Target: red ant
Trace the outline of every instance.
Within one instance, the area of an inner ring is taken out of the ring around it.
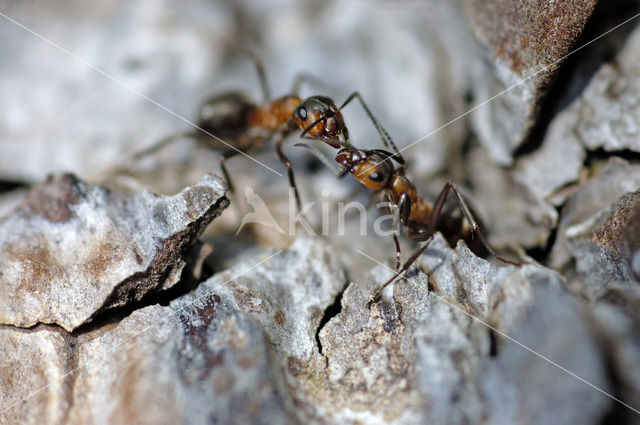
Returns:
[[[341,110],[355,98],[358,99],[374,124],[385,144],[389,139],[388,135],[373,116],[358,92],[352,93],[338,109],[331,98],[323,96],[312,96],[303,100],[296,94],[302,82],[311,78],[307,74],[301,74],[295,79],[292,93],[271,101],[270,91],[261,60],[249,51],[254,61],[265,100],[261,105],[254,103],[241,93],[233,92],[215,96],[206,100],[200,110],[196,131],[191,131],[171,136],[145,150],[134,155],[133,159],[137,160],[158,150],[175,140],[186,137],[214,142],[211,147],[215,149],[222,149],[220,168],[229,185],[229,189],[233,191],[233,185],[225,164],[227,160],[239,154],[246,154],[261,147],[267,141],[275,138],[276,153],[281,161],[287,168],[289,183],[294,190],[298,210],[302,210],[300,197],[295,181],[292,164],[283,151],[282,146],[286,138],[297,129],[303,130],[300,137],[320,140],[335,148],[350,146],[349,135]]]
[[[405,272],[422,255],[434,238],[435,231],[441,231],[451,246],[460,238],[470,243],[474,234],[485,250],[495,258],[508,264],[521,265],[521,263],[509,260],[497,255],[480,232],[480,228],[459,189],[451,182],[447,182],[437,198],[434,205],[418,195],[415,186],[404,174],[404,160],[397,150],[394,154],[380,149],[362,150],[350,146],[341,148],[334,160],[340,165],[336,173],[340,179],[349,172],[363,185],[377,192],[383,192],[387,201],[395,210],[396,218],[394,222],[395,230],[393,235],[396,252],[396,266],[394,275],[384,283],[368,304],[378,300],[383,290]],[[415,242],[425,242],[402,264],[398,236],[401,225],[405,227],[407,236]],[[459,207],[467,221],[445,214],[443,209],[448,196],[452,191],[455,196]],[[335,170],[330,161],[318,150],[302,142],[295,145],[305,147],[313,153],[326,165]],[[394,166],[392,160],[398,163],[399,167]],[[444,217],[449,220],[440,220]]]

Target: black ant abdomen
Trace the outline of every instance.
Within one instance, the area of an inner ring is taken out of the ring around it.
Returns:
[[[205,132],[214,134],[226,141],[237,141],[243,137],[247,132],[249,124],[249,115],[251,110],[255,108],[255,104],[241,92],[229,92],[220,95],[212,96],[205,101],[202,105],[199,112],[197,124],[200,129]]]

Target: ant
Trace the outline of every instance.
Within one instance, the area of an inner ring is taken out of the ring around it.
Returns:
[[[385,288],[408,270],[413,263],[422,255],[434,238],[436,232],[441,231],[451,246],[460,238],[470,243],[474,234],[485,250],[495,258],[502,262],[519,266],[521,263],[512,261],[497,255],[485,239],[478,224],[460,191],[454,183],[447,182],[433,204],[418,195],[415,185],[405,176],[404,169],[405,161],[398,151],[394,153],[379,149],[361,150],[351,146],[340,148],[334,160],[340,165],[337,171],[334,166],[320,151],[304,143],[299,143],[295,145],[308,149],[341,178],[350,173],[363,185],[377,192],[383,192],[387,201],[395,210],[394,231],[393,235],[396,252],[396,266],[394,275],[385,282],[368,303],[376,302]],[[425,242],[402,264],[398,235],[400,230],[400,226],[404,226],[408,237],[415,242]],[[452,216],[444,212],[445,201],[450,193],[454,194],[458,205],[466,221]],[[398,163],[397,168],[392,161]]]
[[[314,79],[306,74],[299,74],[294,81],[292,93],[272,100],[262,61],[249,50],[257,71],[264,98],[264,104],[256,104],[240,92],[231,92],[211,97],[205,101],[200,109],[195,131],[190,131],[170,136],[149,148],[134,155],[134,162],[155,152],[172,142],[185,137],[210,142],[213,149],[222,149],[220,160],[220,168],[232,192],[233,185],[225,164],[227,160],[240,154],[246,154],[263,146],[268,141],[275,139],[275,148],[280,161],[286,166],[290,185],[294,190],[298,210],[302,210],[300,197],[295,181],[292,164],[283,151],[282,145],[286,138],[298,129],[302,130],[301,138],[320,140],[335,148],[350,146],[349,135],[341,110],[354,99],[358,99],[375,126],[384,142],[391,139],[375,118],[358,92],[352,92],[338,109],[331,98],[324,96],[312,96],[302,100],[297,94],[302,82]]]

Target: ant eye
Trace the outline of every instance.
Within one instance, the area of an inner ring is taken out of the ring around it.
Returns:
[[[296,110],[297,117],[302,121],[305,121],[307,117],[307,110],[303,107],[301,107]]]
[[[369,175],[370,180],[377,182],[379,182],[383,180],[383,176],[381,173],[375,172]]]

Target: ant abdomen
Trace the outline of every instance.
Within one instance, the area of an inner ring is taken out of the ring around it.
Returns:
[[[225,140],[232,141],[236,141],[246,134],[249,126],[249,114],[251,110],[255,108],[255,104],[248,99],[245,95],[239,92],[230,92],[224,94],[213,96],[206,100],[200,109],[198,121],[198,127],[206,132],[213,134]]]

